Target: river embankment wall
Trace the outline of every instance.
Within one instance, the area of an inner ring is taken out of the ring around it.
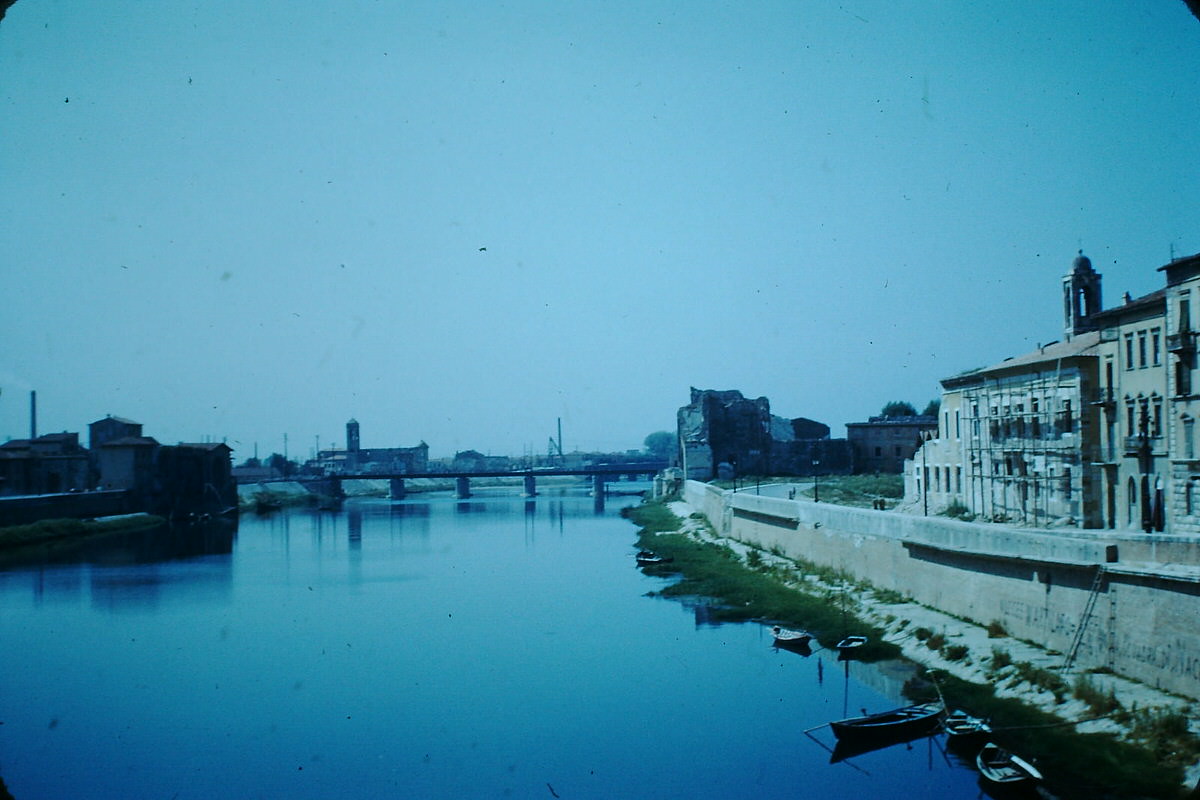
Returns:
[[[822,566],[836,568],[881,588],[894,590],[924,605],[984,625],[998,621],[1010,635],[1067,655],[1074,649],[1074,671],[1104,667],[1149,685],[1200,699],[1200,550],[1200,538],[1068,530],[1041,531],[788,499],[786,486],[770,488],[780,496],[728,491],[698,481],[685,481],[682,498],[707,518],[720,535]]]

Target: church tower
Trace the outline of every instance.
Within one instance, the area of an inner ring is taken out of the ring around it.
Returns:
[[[1074,259],[1072,271],[1063,278],[1065,340],[1069,340],[1075,335],[1097,329],[1091,317],[1102,309],[1101,284],[1102,276],[1094,270],[1090,261],[1080,250],[1078,256]]]
[[[353,417],[346,425],[346,450],[350,453],[357,453],[360,449],[360,443],[359,424]]]

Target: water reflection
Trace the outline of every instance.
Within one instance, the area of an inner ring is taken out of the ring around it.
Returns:
[[[646,598],[666,580],[630,567],[634,527],[616,515],[624,500],[610,498],[604,516],[595,516],[593,498],[581,494],[474,499],[488,509],[463,511],[453,496],[404,500],[350,499],[340,514],[306,508],[246,519],[238,535],[199,534],[173,548],[95,556],[89,563],[28,565],[0,571],[0,639],[6,643],[5,778],[15,797],[172,797],[186,772],[188,794],[324,798],[333,784],[345,795],[443,798],[548,795],[547,784],[574,798],[685,796],[697,800],[808,795],[827,798],[975,797],[974,774],[948,767],[932,772],[901,747],[857,757],[874,773],[889,772],[885,781],[828,762],[828,754],[804,741],[803,729],[838,716],[833,708],[849,703],[879,708],[891,702],[866,684],[890,685],[892,678],[851,679],[868,665],[844,665],[843,680],[823,685],[823,653],[808,659],[773,650],[764,626],[719,624],[710,603]],[[60,766],[86,756],[89,770]],[[170,551],[196,555],[152,560]]]

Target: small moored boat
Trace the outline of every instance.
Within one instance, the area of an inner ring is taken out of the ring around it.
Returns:
[[[942,722],[942,728],[951,738],[964,740],[989,734],[992,730],[987,720],[973,716],[960,709],[949,712]]]
[[[772,634],[774,638],[774,646],[778,647],[794,649],[807,648],[811,639],[813,638],[812,634],[806,631],[802,631],[783,628],[777,625],[772,627]]]
[[[917,736],[935,731],[939,726],[946,712],[944,703],[938,702],[911,705],[882,712],[833,721],[829,724],[836,738],[840,741],[864,742],[878,739],[888,740],[906,736]]]
[[[836,644],[836,649],[843,653],[860,647],[865,644],[868,640],[866,636],[856,635],[852,635],[844,638]]]
[[[636,561],[639,566],[650,566],[659,564],[670,563],[673,559],[669,557],[663,557],[651,551],[645,550],[640,550],[636,556]]]
[[[1043,776],[1034,766],[1023,759],[1001,748],[992,742],[987,742],[980,751],[976,758],[977,767],[984,778],[992,783],[1005,786],[1026,785],[1041,781]]]

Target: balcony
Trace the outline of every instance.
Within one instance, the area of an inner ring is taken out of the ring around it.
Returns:
[[[1176,333],[1167,335],[1166,340],[1166,345],[1168,351],[1177,355],[1184,356],[1194,353],[1196,349],[1196,333],[1189,331],[1181,331]]]
[[[1096,389],[1093,398],[1090,402],[1091,405],[1101,407],[1108,411],[1114,410],[1116,401],[1114,390],[1110,387],[1101,387]]]
[[[1136,456],[1143,452],[1152,453],[1159,453],[1162,449],[1163,440],[1161,436],[1148,436],[1136,435],[1124,437],[1124,452],[1126,456]]]

